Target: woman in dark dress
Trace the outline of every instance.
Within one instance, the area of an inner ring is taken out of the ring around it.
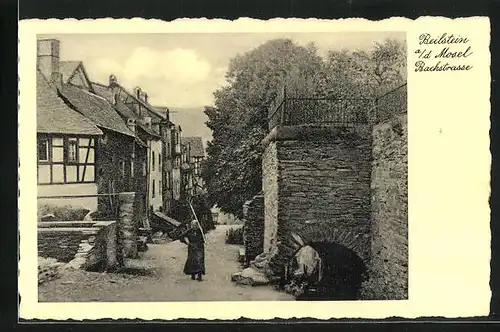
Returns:
[[[205,256],[204,249],[204,238],[199,225],[197,221],[193,220],[191,223],[191,228],[182,236],[180,240],[188,245],[188,254],[186,262],[184,268],[184,274],[191,275],[191,279],[194,280],[197,278],[198,282],[202,280],[202,275],[205,275],[205,264],[204,260]]]

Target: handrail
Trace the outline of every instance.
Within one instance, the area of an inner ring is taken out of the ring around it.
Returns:
[[[317,124],[340,125],[374,124],[381,121],[394,112],[401,113],[406,111],[406,98],[402,95],[407,92],[403,89],[408,85],[405,83],[375,98],[345,98],[321,96],[315,97],[296,97],[298,96],[288,97],[286,94],[286,89],[283,88],[283,93],[278,94],[269,107],[268,117],[269,129],[270,130],[278,125],[296,125]],[[387,98],[393,96],[393,98]]]
[[[96,194],[92,194],[72,195],[60,195],[42,196],[38,196],[37,199],[52,199],[79,198],[88,198],[101,197],[118,196],[122,194],[131,194],[135,192],[122,192],[120,193],[112,193]]]

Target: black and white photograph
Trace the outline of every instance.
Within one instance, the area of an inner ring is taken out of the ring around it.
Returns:
[[[408,209],[407,68],[406,32],[392,31],[351,31],[334,33],[237,33],[73,34],[36,35],[36,93],[38,302],[287,301],[408,300]]]

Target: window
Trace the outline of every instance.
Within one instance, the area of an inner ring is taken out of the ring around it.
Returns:
[[[153,150],[152,155],[152,171],[155,171],[155,153]]]
[[[152,183],[152,197],[155,198],[156,191],[155,184],[155,180],[153,180]]]
[[[131,176],[133,178],[135,174],[133,173],[135,172],[134,167],[134,161],[133,158],[130,162]]]
[[[159,154],[158,161],[158,169],[161,173],[162,160],[162,156],[163,155]]]
[[[38,184],[45,184],[84,183],[90,183],[95,181],[95,157],[94,153],[95,145],[94,139],[89,137],[62,137],[41,135],[37,137],[38,145]]]
[[[162,182],[163,181],[159,180],[158,193],[160,194],[162,190]]]
[[[44,162],[48,162],[49,160],[49,143],[48,138],[40,138],[38,141],[38,160]]]
[[[145,161],[143,161],[142,166],[142,175],[145,176],[147,175],[147,165]]]
[[[77,163],[78,159],[78,142],[76,138],[70,138],[68,139],[67,158],[67,162],[70,163]]]
[[[171,188],[171,172],[166,172],[166,184],[165,184],[167,189]]]
[[[199,174],[199,162],[196,160],[194,164],[194,174],[197,175]]]
[[[120,161],[119,165],[120,171],[122,178],[126,177],[125,176],[125,161]]]

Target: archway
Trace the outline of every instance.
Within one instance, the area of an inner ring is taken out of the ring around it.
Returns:
[[[313,242],[308,244],[311,247],[316,251],[321,259],[321,279],[318,278],[319,273],[312,273],[307,279],[299,282],[306,282],[302,293],[297,296],[297,300],[355,300],[359,299],[362,282],[368,277],[367,269],[363,260],[352,250],[341,244],[328,242]]]

